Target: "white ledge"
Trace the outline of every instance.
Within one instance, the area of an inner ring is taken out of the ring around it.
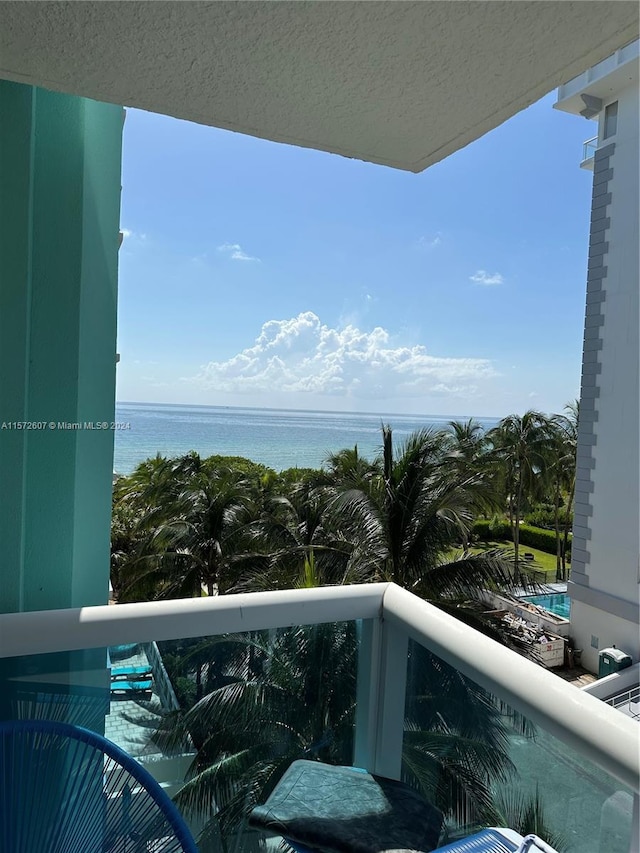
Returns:
[[[218,596],[200,598],[7,614],[0,615],[0,659],[34,654],[96,648],[128,643],[189,638],[264,629],[363,619],[377,618],[381,615],[382,598],[387,583],[366,585],[326,587]]]

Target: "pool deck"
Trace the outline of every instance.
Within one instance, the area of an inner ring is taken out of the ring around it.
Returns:
[[[154,688],[147,700],[122,698],[111,695],[110,712],[105,721],[105,736],[114,742],[135,758],[161,752],[153,742],[152,736],[161,719],[163,710],[161,701]],[[144,650],[140,647],[132,654],[112,662],[113,666],[142,666],[151,669],[151,664]]]

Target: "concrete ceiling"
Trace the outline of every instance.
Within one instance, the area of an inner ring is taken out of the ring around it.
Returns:
[[[286,143],[308,147],[417,172],[457,150],[638,36],[638,3],[586,0],[579,2],[452,0],[445,2],[355,2],[351,0],[244,2],[30,2],[0,2],[0,77],[155,112]]]

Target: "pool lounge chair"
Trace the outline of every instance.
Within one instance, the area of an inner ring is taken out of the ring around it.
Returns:
[[[141,694],[151,694],[153,685],[153,681],[150,679],[143,681],[112,681],[111,686],[111,695],[117,697],[123,698],[127,696],[135,696]]]
[[[134,654],[138,651],[139,643],[130,643],[128,644],[123,644],[114,646],[110,646],[108,650],[110,658],[113,660],[123,659]]]
[[[112,681],[124,680],[133,682],[134,681],[145,680],[151,677],[152,674],[152,670],[150,666],[119,666],[111,668],[111,677]]]

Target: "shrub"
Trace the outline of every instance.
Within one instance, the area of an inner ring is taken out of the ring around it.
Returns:
[[[556,554],[556,541],[554,531],[547,530],[526,524],[520,524],[520,545],[532,547],[544,552],[552,554]],[[482,541],[512,541],[511,529],[508,521],[501,521],[482,519],[475,522],[472,531],[473,535]],[[571,536],[569,536],[567,552],[567,558],[571,553]]]
[[[554,531],[547,530],[525,524],[520,524],[520,544],[536,548],[541,551],[552,554],[556,554],[556,539]],[[571,536],[570,534],[567,549],[567,557],[570,557],[571,551]]]
[[[526,524],[534,527],[543,528],[554,530],[555,524],[555,511],[552,505],[537,505],[532,511],[525,514],[523,519]],[[566,509],[561,507],[559,513],[560,525],[564,523]],[[573,515],[571,512],[569,515],[571,524],[573,520]]]
[[[482,541],[502,541],[511,539],[511,531],[509,523],[503,520],[496,520],[482,519],[475,522],[472,529],[472,534]]]

